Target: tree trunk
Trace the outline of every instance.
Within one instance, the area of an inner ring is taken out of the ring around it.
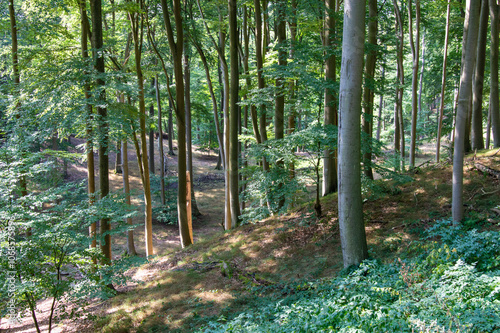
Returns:
[[[276,4],[277,16],[277,30],[276,32],[277,36],[278,58],[278,65],[281,71],[285,71],[287,64],[287,53],[285,49],[286,45],[286,0],[278,0]],[[285,106],[284,83],[284,79],[281,77],[277,77],[275,83],[276,88],[275,107],[275,121],[274,125],[275,129],[275,139],[280,140],[284,138],[284,112]],[[278,198],[278,211],[282,209],[285,203],[285,198],[283,195]],[[284,170],[284,165],[283,161],[277,161],[277,167]],[[280,189],[284,184],[280,183],[279,185]]]
[[[465,47],[463,51],[464,55],[463,59],[460,84],[457,114],[456,115],[456,127],[454,141],[453,171],[452,210],[453,221],[458,224],[463,218],[463,171],[465,136],[467,117],[467,112],[469,104],[473,73],[475,61],[479,26],[480,1],[467,1],[468,5],[467,9],[468,17],[464,22],[464,27],[467,31]]]
[[[416,19],[415,17],[416,28],[415,41],[413,38],[412,0],[408,1],[409,26],[410,42],[412,53],[413,62],[412,85],[412,110],[411,133],[411,138],[409,162],[409,168],[412,169],[415,167],[415,160],[416,146],[417,134],[416,136],[417,128],[418,102],[417,88],[418,90],[418,72],[419,66],[420,44],[420,1],[416,0]]]
[[[382,113],[384,102],[384,90],[385,83],[384,85],[385,75],[385,60],[382,66],[382,72],[381,77],[382,87],[380,93],[379,105],[378,114],[377,125],[376,140],[380,142],[380,137],[381,133],[383,120]],[[384,128],[385,130],[385,125]]]
[[[116,144],[116,151],[115,166],[114,171],[116,174],[120,174],[122,173],[122,169],[121,160],[122,159],[121,154],[121,143],[119,139]]]
[[[158,147],[160,162],[160,187],[161,203],[163,207],[166,205],[165,190],[165,169],[164,156],[163,139],[162,116],[161,102],[159,86],[158,75],[156,75],[155,80],[155,90],[157,106],[158,114]]]
[[[145,241],[146,257],[151,257],[154,253],[152,237],[152,202],[150,180],[147,140],[146,137],[146,108],[145,103],[144,80],[141,64],[143,33],[142,27],[143,23],[143,18],[142,14],[136,13],[130,13],[130,19],[134,43],[135,61],[135,65],[137,77],[137,81],[139,92],[138,98],[139,102],[141,149],[142,150],[141,159],[143,174],[142,180],[144,192],[145,214]]]
[[[337,0],[325,0],[324,40],[324,46],[328,55],[325,61],[325,80],[328,84],[324,93],[324,120],[325,126],[330,125],[338,126],[337,104],[338,102],[335,89],[332,86],[337,82],[336,56],[332,49],[332,39],[336,37],[336,20]],[[325,149],[323,153],[323,171],[322,194],[324,197],[328,194],[333,193],[337,190],[337,149]]]
[[[100,139],[99,146],[99,182],[101,195],[101,199],[105,197],[109,194],[109,180],[108,157],[108,128],[107,109],[104,107],[106,98],[104,87],[105,83],[102,77],[105,71],[104,57],[100,52],[94,52],[94,65],[97,72],[101,74],[96,80],[96,86],[103,89],[95,89],[100,92],[98,98],[99,102],[97,108],[98,124],[98,131]],[[92,34],[94,48],[99,51],[103,48],[102,13],[101,8],[101,0],[91,0]],[[100,221],[100,231],[101,239],[100,248],[103,254],[102,264],[111,264],[112,257],[110,227],[109,219],[105,218]]]
[[[367,42],[369,46],[365,64],[365,82],[363,96],[363,104],[364,112],[362,124],[362,127],[367,139],[367,151],[364,153],[363,158],[364,173],[366,177],[373,180],[372,159],[372,146],[371,142],[373,134],[373,119],[374,99],[375,79],[374,79],[377,54],[376,50],[377,44],[378,19],[377,6],[377,0],[368,0],[369,13],[368,32]]]
[[[473,104],[472,115],[471,138],[471,145],[473,150],[484,148],[482,107],[485,66],[487,36],[488,28],[488,20],[489,16],[488,3],[486,0],[482,0],[481,5],[481,9],[479,30],[477,51],[476,58],[476,67],[474,76],[473,91]]]
[[[258,88],[262,91],[266,86],[265,80],[262,72],[263,70],[264,56],[266,52],[267,48],[267,39],[265,36],[263,42],[263,25],[262,18],[260,0],[254,0],[255,14],[255,25],[256,33],[255,42],[256,62],[257,76]],[[260,106],[260,111],[259,127],[261,139],[261,143],[266,142],[268,138],[267,135],[267,128],[266,130],[267,122],[266,107],[264,104]],[[269,171],[269,165],[265,158],[263,158],[263,171]],[[264,25],[264,30],[266,30],[265,27],[265,22]]]
[[[168,127],[167,125],[168,131],[168,155],[173,156],[175,155],[173,148],[173,138],[174,134],[173,127],[173,117],[172,112],[174,107],[171,101],[169,99],[169,104],[168,123]]]
[[[122,154],[122,164],[123,188],[125,197],[125,201],[127,205],[131,205],[130,192],[129,174],[128,153],[128,143],[126,138],[122,142],[122,148],[121,146]],[[134,230],[128,230],[127,235],[127,253],[130,255],[137,255],[134,242]],[[133,225],[132,218],[127,218],[128,225]]]
[[[154,130],[151,128],[149,132],[149,162],[149,168],[150,174],[155,174],[155,170],[154,157],[155,156],[154,149]],[[154,117],[154,107],[153,102],[150,106],[149,111],[149,118],[152,120]],[[151,80],[151,90],[153,90],[155,86],[155,80],[154,76]]]
[[[174,36],[173,27],[171,26],[169,9],[166,0],[161,0],[161,4],[163,11],[163,17],[166,31],[173,60],[176,91],[176,102],[177,104],[175,110],[176,114],[178,137],[178,219],[181,244],[183,248],[192,244],[188,223],[186,193],[187,195],[187,177],[186,173],[187,169],[186,162],[186,133],[185,114],[184,95],[183,70],[182,66],[183,44],[184,42],[181,5],[180,0],[173,0],[173,11],[177,36],[175,41]]]
[[[228,4],[229,16],[230,57],[231,77],[230,94],[230,112],[229,147],[230,199],[230,211],[232,224],[238,227],[239,223],[240,208],[239,205],[239,185],[238,166],[238,117],[239,111],[237,106],[239,95],[239,77],[238,46],[237,15],[237,0],[229,0]]]
[[[489,0],[491,21],[491,35],[490,58],[490,94],[491,116],[491,123],[493,135],[493,143],[494,147],[500,147],[500,119],[499,96],[499,82],[498,84],[499,62],[499,7],[496,0]]]
[[[448,49],[449,40],[450,18],[450,7],[451,0],[448,0],[447,9],[447,13],[445,33],[445,39],[443,57],[443,68],[442,77],[441,96],[439,116],[438,123],[437,137],[436,156],[436,162],[439,163],[440,159],[441,134],[442,130],[442,124],[444,113],[445,96],[446,78],[447,63]]]
[[[94,158],[92,137],[93,135],[93,128],[92,124],[93,118],[92,104],[86,103],[86,110],[87,114],[86,121],[86,143],[87,165],[88,192],[90,205],[94,204],[95,182],[95,163]],[[86,9],[86,4],[85,0],[82,0],[78,3],[80,4],[81,24],[81,45],[82,57],[84,61],[89,58],[88,49],[88,19]],[[95,222],[89,226],[89,235],[91,239],[91,248],[96,248],[97,244],[96,236],[97,226]],[[90,85],[88,81],[84,85],[84,93],[86,102],[90,100]],[[96,264],[95,259],[93,264]]]
[[[193,165],[192,138],[191,108],[191,91],[190,87],[191,79],[189,57],[189,50],[186,42],[183,61],[184,67],[185,101],[186,127],[186,139],[187,161],[187,168],[190,173],[192,180],[194,180]],[[190,182],[191,204],[191,211],[194,216],[200,216],[201,214],[197,206],[194,189],[194,182],[192,181]]]
[[[404,67],[403,60],[404,40],[404,36],[403,23],[400,11],[396,0],[393,0],[394,7],[396,19],[396,30],[398,30],[397,62],[397,74],[399,81],[397,92],[396,107],[395,113],[397,114],[395,121],[397,117],[398,125],[399,129],[398,134],[395,135],[399,140],[398,146],[400,151],[401,161],[401,167],[404,172],[405,146],[404,124],[403,111],[403,101],[404,79]]]
[[[342,64],[341,68],[339,104],[340,108],[339,131],[339,179],[338,184],[339,194],[338,201],[341,244],[343,256],[344,267],[358,264],[368,257],[365,229],[363,221],[363,213],[361,191],[360,148],[360,127],[363,61],[365,12],[365,0],[346,0],[344,7],[344,21],[342,51]]]

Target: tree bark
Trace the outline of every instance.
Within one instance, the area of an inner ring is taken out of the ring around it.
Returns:
[[[324,40],[324,46],[328,55],[325,61],[325,80],[328,86],[325,88],[324,97],[325,102],[324,119],[325,126],[330,125],[338,126],[338,121],[337,108],[338,98],[335,91],[332,86],[336,83],[337,79],[336,56],[332,49],[334,46],[331,39],[335,38],[336,30],[336,22],[337,0],[325,0]],[[322,193],[323,197],[337,190],[337,149],[325,149],[323,153],[323,172]]]
[[[494,147],[500,147],[500,119],[499,96],[499,82],[498,84],[499,62],[499,7],[496,0],[489,0],[491,21],[491,35],[490,58],[490,90],[491,120],[491,124],[493,135],[493,143]]]
[[[340,114],[339,125],[339,179],[338,184],[339,194],[338,198],[340,233],[344,267],[358,264],[368,257],[365,229],[363,221],[363,215],[361,191],[360,148],[360,128],[363,58],[365,27],[365,0],[346,0],[344,6],[344,21],[342,51],[342,61],[340,81],[339,110]]]
[[[396,30],[398,30],[397,62],[397,75],[399,82],[397,90],[397,94],[395,110],[395,122],[397,119],[399,131],[395,134],[395,138],[400,140],[396,145],[395,143],[396,150],[400,149],[401,162],[401,166],[403,170],[405,169],[404,165],[405,153],[405,140],[404,129],[403,106],[404,74],[403,54],[404,46],[404,38],[403,23],[400,10],[396,0],[393,0],[394,7],[396,19]]]
[[[410,153],[409,160],[409,168],[412,169],[415,167],[415,160],[416,146],[417,134],[416,136],[417,128],[418,104],[418,96],[417,92],[418,86],[418,71],[419,67],[420,45],[420,1],[416,0],[416,19],[415,17],[416,28],[415,41],[413,35],[412,3],[413,0],[408,1],[409,26],[410,42],[412,53],[413,62],[412,85],[412,110],[411,133]]]
[[[238,109],[239,87],[238,34],[237,27],[237,0],[229,0],[228,4],[229,16],[230,57],[231,77],[230,94],[230,112],[229,147],[230,199],[230,211],[232,224],[238,227],[239,223],[240,208],[239,205],[239,192],[238,159],[239,155],[238,150],[238,117],[239,111]]]
[[[150,174],[155,174],[155,166],[154,139],[154,130],[151,128],[149,132],[149,148],[148,153],[149,151],[149,168]],[[154,117],[154,107],[153,102],[150,106],[149,111],[149,118],[152,120]],[[151,80],[151,90],[153,90],[155,86],[155,80],[154,76]]]
[[[98,98],[99,102],[97,108],[99,143],[99,181],[101,196],[101,200],[109,194],[108,143],[108,128],[107,109],[104,107],[106,98],[104,86],[105,83],[102,77],[105,71],[104,56],[99,52],[103,47],[102,15],[101,4],[101,0],[91,0],[92,33],[93,45],[96,51],[94,54],[94,66],[97,72],[101,74],[96,80],[96,85],[98,88],[99,94]],[[109,219],[105,218],[100,221],[100,231],[101,239],[100,248],[103,254],[102,264],[111,264],[112,257],[110,227]]]
[[[467,8],[468,16],[464,23],[464,27],[467,31],[465,47],[463,51],[464,55],[462,65],[456,122],[456,127],[454,141],[453,172],[452,209],[452,215],[454,223],[459,223],[463,218],[463,167],[464,157],[465,135],[468,110],[472,83],[472,79],[475,61],[479,26],[480,1],[471,0],[467,2]]]
[[[178,141],[178,215],[179,229],[182,248],[192,244],[188,225],[186,191],[187,182],[186,173],[187,169],[186,160],[186,133],[185,114],[184,95],[183,70],[182,66],[183,44],[184,42],[181,5],[180,0],[173,0],[173,12],[177,37],[175,41],[173,29],[170,20],[170,14],[168,5],[166,0],[161,0],[161,4],[163,11],[163,17],[174,65],[174,72],[176,87],[176,106],[175,110],[177,123]]]
[[[155,91],[156,99],[158,114],[158,147],[160,162],[160,187],[161,203],[163,207],[166,205],[165,190],[165,169],[164,156],[163,139],[162,116],[161,102],[159,86],[158,75],[156,75],[155,80]]]
[[[439,163],[440,159],[440,153],[442,130],[442,124],[444,113],[445,95],[446,79],[447,61],[449,40],[450,18],[450,13],[451,5],[450,7],[451,0],[448,0],[447,8],[447,12],[445,33],[445,37],[443,57],[443,68],[442,77],[441,96],[439,116],[438,123],[437,135],[436,158],[436,163]]]
[[[140,127],[141,147],[142,152],[141,159],[143,174],[142,180],[143,182],[145,209],[145,241],[146,257],[151,257],[154,253],[152,235],[152,203],[150,179],[150,173],[148,155],[148,149],[146,135],[146,110],[145,101],[144,80],[141,63],[143,35],[143,18],[142,14],[136,13],[130,13],[130,19],[134,43],[135,64],[139,94],[138,96],[139,106]],[[140,5],[142,9],[142,1]]]
[[[188,55],[189,50],[186,42],[183,61],[184,66],[185,102],[186,126],[186,140],[187,162],[187,169],[190,173],[192,180],[194,180],[193,165],[192,137],[191,106],[191,90],[190,88],[191,80],[189,54]],[[191,211],[194,216],[200,216],[201,214],[197,206],[194,189],[194,181],[190,181],[191,205]]]
[[[484,79],[486,54],[486,47],[488,27],[489,12],[488,8],[489,6],[487,0],[482,0],[481,5],[481,9],[479,29],[478,42],[476,58],[476,64],[473,87],[473,104],[472,115],[471,138],[471,147],[473,150],[478,149],[484,149],[483,128],[483,120],[482,111]]]
[[[126,138],[122,142],[122,148],[121,146],[122,154],[122,168],[123,188],[125,197],[125,201],[127,205],[131,205],[130,190],[129,175],[128,152],[128,143]],[[130,255],[137,255],[134,242],[134,230],[128,230],[127,235],[127,253]],[[127,224],[131,226],[133,223],[131,218],[127,218]]]
[[[377,45],[378,17],[377,8],[377,0],[368,0],[369,13],[368,32],[368,53],[366,57],[365,68],[365,82],[363,96],[363,104],[364,112],[362,124],[362,127],[368,141],[367,143],[368,151],[363,154],[363,161],[364,173],[366,177],[373,180],[372,157],[372,146],[371,142],[373,134],[373,118],[374,100],[375,78],[374,80],[376,62],[377,58],[377,53],[376,49]]]

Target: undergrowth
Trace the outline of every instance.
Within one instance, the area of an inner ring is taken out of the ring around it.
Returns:
[[[214,332],[500,332],[500,233],[496,231],[481,232],[458,226],[454,226],[447,219],[436,223],[421,240],[413,242],[395,261],[385,264],[375,260],[364,261],[356,270],[345,271],[338,278],[291,284],[283,287],[287,296],[275,301],[263,296],[258,306],[229,318],[221,316],[205,324],[199,331]]]

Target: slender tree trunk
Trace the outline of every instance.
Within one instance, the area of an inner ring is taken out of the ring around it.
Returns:
[[[262,91],[266,86],[265,80],[262,72],[263,70],[264,56],[266,52],[267,46],[266,37],[263,42],[263,26],[261,10],[261,5],[259,0],[254,0],[255,14],[255,27],[256,31],[255,44],[257,74],[258,89]],[[264,104],[260,106],[260,111],[259,127],[261,139],[261,143],[267,142],[267,116],[266,107]],[[269,169],[269,165],[265,158],[263,158],[263,170],[267,172]],[[264,23],[264,31],[265,29],[265,25]]]
[[[173,156],[175,155],[173,148],[173,138],[174,134],[173,127],[173,117],[172,112],[174,107],[171,101],[169,99],[169,104],[168,123],[168,127],[167,125],[168,131],[168,155]]]
[[[486,130],[486,134],[485,149],[489,149],[491,136],[490,137],[491,131],[491,103],[488,112],[487,123]]]
[[[154,162],[155,158],[154,147],[154,130],[151,128],[149,132],[149,168],[150,174],[155,174],[155,166]],[[149,111],[149,118],[152,120],[154,117],[154,107],[153,102],[150,106]],[[155,86],[155,80],[154,76],[151,80],[151,90],[153,90]]]
[[[384,92],[385,68],[385,60],[382,66],[382,68],[381,81],[383,86],[382,87],[380,93],[379,105],[378,114],[377,126],[376,139],[378,141],[380,141],[380,137],[381,133],[383,120],[382,116],[382,112],[384,103]]]
[[[156,99],[158,114],[158,130],[159,134],[158,137],[158,148],[160,160],[160,187],[161,203],[163,207],[166,205],[165,190],[165,169],[164,156],[163,139],[162,116],[161,102],[159,86],[158,75],[156,75],[155,80],[155,89]]]
[[[412,87],[412,111],[411,134],[411,138],[409,162],[409,168],[412,169],[415,167],[415,156],[416,152],[417,128],[418,104],[418,97],[417,93],[418,85],[418,72],[419,66],[420,44],[420,0],[415,0],[416,4],[416,19],[415,17],[416,28],[415,41],[413,38],[412,0],[408,1],[409,26],[410,42],[412,53],[413,62]]]
[[[469,14],[467,19],[464,23],[464,29],[468,29],[465,47],[463,51],[465,55],[462,67],[459,94],[458,106],[456,118],[456,127],[454,141],[453,172],[452,211],[453,221],[458,224],[463,218],[463,169],[465,136],[467,117],[467,112],[469,104],[473,73],[475,61],[479,26],[479,22],[480,2],[472,0],[467,2],[468,6],[467,11]]]
[[[285,49],[286,45],[286,0],[278,0],[276,4],[277,16],[277,28],[276,35],[277,33],[278,59],[278,65],[281,71],[285,71],[287,64],[287,53]],[[284,138],[284,112],[285,106],[284,83],[284,79],[281,77],[277,77],[275,84],[276,88],[275,107],[275,121],[274,125],[275,129],[275,139],[279,140]],[[285,203],[285,196],[278,197],[278,211],[282,209]],[[284,169],[284,163],[278,160],[277,165],[280,169]],[[283,184],[279,184],[280,189]]]
[[[395,111],[397,115],[398,126],[399,128],[398,135],[395,136],[399,138],[399,147],[401,158],[401,164],[402,170],[404,170],[405,148],[404,122],[403,113],[403,101],[404,79],[403,51],[404,49],[404,38],[403,23],[400,11],[396,0],[393,0],[394,7],[396,19],[396,28],[398,32],[397,65],[397,73],[399,81],[397,96],[396,109]]]
[[[368,151],[364,153],[363,158],[364,173],[366,177],[373,180],[372,157],[372,146],[371,142],[373,134],[373,119],[374,99],[375,79],[374,79],[377,56],[377,50],[376,52],[378,25],[377,0],[368,0],[369,13],[368,32],[368,38],[369,50],[366,57],[365,68],[365,85],[363,95],[363,104],[364,112],[362,124],[362,127],[368,141],[366,146]]]
[[[190,173],[192,180],[194,180],[193,166],[192,136],[191,109],[191,88],[190,90],[191,76],[190,71],[189,50],[186,42],[183,61],[184,69],[184,73],[185,95],[184,94],[185,102],[186,126],[186,139],[187,161],[187,168]],[[195,216],[200,216],[201,214],[197,206],[194,189],[194,181],[192,181],[190,182],[191,190],[191,204],[192,214]]]
[[[443,57],[443,65],[441,93],[440,109],[439,114],[437,136],[436,159],[437,164],[440,160],[440,151],[442,131],[442,125],[444,113],[445,96],[446,78],[447,63],[448,49],[449,39],[450,17],[450,9],[451,0],[448,0],[447,9],[447,13],[445,35],[445,39]]]
[[[116,174],[120,174],[122,173],[121,156],[121,142],[119,139],[116,144],[116,151],[115,166],[114,171]]]
[[[108,157],[108,128],[107,109],[101,106],[105,104],[106,97],[104,87],[104,81],[101,76],[105,71],[104,56],[99,52],[103,47],[102,15],[101,6],[101,0],[91,0],[92,31],[93,45],[97,52],[94,52],[94,65],[97,72],[101,74],[96,80],[96,86],[101,87],[98,99],[100,102],[97,107],[98,125],[98,131],[100,139],[99,146],[99,179],[101,199],[105,197],[109,194],[109,180]],[[100,226],[101,242],[100,247],[103,254],[102,264],[111,264],[112,260],[110,226],[109,219],[105,218],[100,221]]]
[[[324,40],[324,45],[328,55],[325,61],[325,79],[328,85],[325,89],[324,96],[325,103],[324,108],[324,120],[325,126],[330,125],[338,126],[337,104],[338,102],[335,89],[333,87],[337,80],[336,56],[332,49],[334,46],[332,41],[335,37],[336,31],[336,18],[337,0],[325,0]],[[328,194],[333,193],[337,190],[337,149],[325,149],[323,153],[323,171],[322,194],[324,197]]]
[[[228,4],[229,14],[230,57],[231,76],[230,95],[230,114],[229,147],[230,199],[230,205],[231,221],[235,226],[239,226],[239,217],[240,213],[239,200],[239,196],[238,155],[238,117],[239,111],[237,106],[239,93],[238,38],[237,23],[237,0],[229,0]]]
[[[152,235],[152,202],[150,180],[147,140],[146,137],[146,110],[145,101],[144,80],[141,63],[143,35],[143,14],[135,13],[130,15],[130,20],[132,27],[132,31],[134,43],[135,63],[139,93],[138,98],[139,102],[140,124],[141,147],[142,153],[141,158],[143,174],[143,182],[145,209],[145,241],[146,257],[151,257],[154,253]]]
[[[491,35],[490,58],[490,89],[491,123],[493,134],[493,143],[494,147],[500,147],[500,119],[499,96],[499,82],[498,84],[499,62],[499,7],[496,0],[489,0],[491,21]]]
[[[419,76],[419,82],[418,103],[418,113],[421,117],[422,111],[422,102],[423,86],[423,82],[424,84],[423,78],[425,70],[426,57],[426,46],[425,42],[426,32],[425,29],[423,34],[422,41],[422,65],[421,70]]]
[[[93,127],[92,123],[93,119],[93,113],[91,104],[86,103],[86,110],[87,114],[86,121],[86,143],[87,165],[88,192],[90,205],[94,204],[95,182],[95,167],[92,136],[93,136]],[[79,1],[80,6],[81,30],[81,48],[83,61],[85,61],[89,58],[88,49],[88,19],[86,9],[86,4],[85,0]],[[95,222],[89,226],[89,235],[91,239],[91,248],[96,248],[97,244],[96,236],[97,226]],[[87,80],[84,85],[84,93],[86,101],[90,100],[90,85]],[[85,74],[89,74],[87,70]],[[96,264],[95,259],[93,264]]]
[[[130,192],[129,174],[128,153],[128,143],[126,138],[122,142],[122,168],[123,186],[125,197],[125,201],[127,205],[131,205]],[[128,230],[127,235],[127,253],[130,255],[137,255],[134,242],[134,230]],[[132,218],[127,218],[128,225],[133,225]]]
[[[171,26],[169,9],[166,0],[161,0],[161,4],[163,11],[163,17],[169,43],[170,50],[173,58],[175,82],[176,84],[176,107],[175,109],[177,122],[178,142],[178,213],[179,229],[182,247],[190,246],[193,242],[190,235],[188,223],[186,194],[187,196],[186,153],[186,133],[185,114],[184,95],[183,70],[182,66],[183,44],[184,42],[181,5],[180,0],[174,0],[172,9],[175,21],[175,26],[178,38],[174,41],[174,36],[173,27]]]
[[[486,51],[486,47],[488,27],[489,10],[488,1],[482,0],[481,5],[481,9],[479,30],[475,72],[473,80],[473,105],[472,114],[471,139],[472,149],[484,149],[483,128],[482,106],[483,98],[483,92],[484,80]]]
[[[360,125],[362,90],[362,81],[365,22],[365,0],[346,0],[344,4],[344,21],[342,51],[342,64],[341,69],[339,103],[340,108],[339,131],[339,179],[338,183],[339,195],[338,201],[341,244],[342,248],[344,267],[358,264],[368,257],[365,229],[363,221],[363,213],[361,191],[360,148]]]

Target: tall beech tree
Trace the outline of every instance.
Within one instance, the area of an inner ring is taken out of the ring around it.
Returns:
[[[239,203],[239,193],[238,156],[238,117],[239,111],[237,103],[239,96],[239,69],[238,46],[239,45],[237,23],[237,0],[228,0],[229,20],[230,55],[230,68],[231,72],[230,91],[230,113],[229,146],[230,200],[231,221],[236,227],[239,223],[240,208]]]
[[[396,30],[398,31],[397,54],[397,72],[398,84],[396,90],[395,113],[394,120],[395,134],[394,145],[396,151],[400,150],[401,160],[401,165],[404,171],[405,145],[404,120],[403,113],[404,74],[404,34],[403,19],[398,5],[397,0],[393,0],[394,9],[396,20]]]
[[[139,113],[141,146],[140,150],[136,148],[138,152],[142,149],[142,154],[138,153],[138,162],[142,171],[142,180],[144,192],[145,212],[145,241],[146,257],[152,256],[154,253],[152,237],[152,203],[150,179],[150,173],[148,155],[148,144],[146,136],[146,109],[145,102],[144,79],[141,62],[142,54],[144,30],[144,18],[142,12],[131,12],[129,16],[134,44],[135,65],[138,88]],[[138,7],[143,11],[142,1],[138,0]]]
[[[489,4],[491,21],[491,35],[490,58],[490,103],[491,125],[493,133],[493,141],[494,147],[500,147],[500,130],[499,83],[498,81],[499,71],[499,7],[496,0],[489,0]]]
[[[445,34],[444,48],[443,55],[443,65],[441,87],[441,95],[440,108],[438,122],[436,152],[436,162],[439,163],[440,159],[441,136],[442,130],[442,125],[444,113],[445,97],[445,93],[447,70],[448,48],[449,44],[450,24],[450,20],[451,0],[448,0],[447,7]]]
[[[462,64],[456,121],[456,126],[454,140],[453,171],[452,210],[452,215],[454,222],[459,223],[463,218],[463,169],[465,146],[465,135],[468,110],[470,106],[470,98],[473,74],[476,55],[479,25],[480,7],[480,1],[476,0],[471,0],[467,2],[467,18],[464,22],[464,28],[467,32],[465,46],[463,50],[463,57],[464,61]]]
[[[92,138],[93,134],[93,112],[92,105],[88,102],[90,99],[90,83],[87,79],[84,85],[84,94],[86,102],[86,148],[87,170],[87,186],[89,198],[89,203],[93,205],[94,199],[94,194],[96,190],[95,183],[95,165],[93,147],[93,142]],[[83,60],[87,61],[89,57],[88,48],[88,38],[89,40],[88,32],[90,31],[86,5],[86,0],[80,0],[79,3],[80,15],[81,41],[81,52]],[[96,238],[97,226],[96,222],[93,222],[89,227],[89,235],[91,238],[91,248],[96,248],[97,244]],[[88,76],[88,71],[85,72]]]
[[[418,99],[417,91],[418,87],[418,74],[419,66],[420,44],[420,0],[415,0],[415,40],[413,34],[412,3],[413,0],[408,1],[409,32],[409,36],[413,62],[412,71],[412,102],[411,125],[411,138],[409,160],[409,168],[412,169],[415,167],[415,160],[417,132]]]
[[[478,42],[476,58],[476,63],[473,80],[473,103],[471,125],[471,149],[484,149],[483,128],[483,121],[482,112],[484,80],[486,57],[486,48],[488,27],[489,11],[489,4],[487,0],[482,0],[481,5],[480,22],[479,27]]]
[[[180,0],[173,0],[172,14],[174,18],[176,37],[174,37],[174,29],[170,20],[171,15],[169,7],[166,0],[161,0],[161,5],[163,13],[164,24],[166,29],[169,46],[173,61],[176,95],[175,94],[176,104],[174,107],[177,122],[178,144],[178,196],[177,201],[179,230],[182,248],[192,244],[188,223],[187,210],[187,202],[186,198],[187,192],[187,177],[186,173],[187,169],[186,156],[186,129],[185,116],[184,93],[183,66],[183,54],[184,38],[182,12]]]
[[[109,141],[107,108],[104,107],[106,99],[105,84],[103,77],[105,69],[103,46],[102,11],[101,0],[91,0],[90,3],[92,23],[92,36],[94,52],[94,65],[95,69],[99,75],[96,78],[96,91],[98,126],[99,150],[99,180],[101,199],[108,195],[110,189],[109,185],[108,152]],[[100,222],[100,248],[103,254],[102,264],[111,264],[112,255],[111,246],[111,238],[110,231],[111,227],[108,218],[103,218]]]
[[[339,132],[338,142],[339,156],[338,169],[339,173],[338,186],[338,199],[340,234],[344,267],[358,264],[368,257],[368,253],[364,223],[361,192],[361,183],[360,152],[361,146],[360,127],[362,88],[363,61],[365,34],[365,0],[346,0],[344,6],[344,16],[339,103]]]

